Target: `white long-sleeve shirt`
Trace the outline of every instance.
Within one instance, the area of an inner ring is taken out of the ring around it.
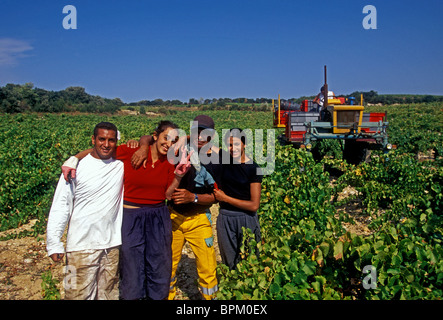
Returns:
[[[320,93],[319,98],[319,102],[317,103],[321,106],[325,105],[324,104],[324,97],[323,93]],[[328,91],[328,100],[331,99],[333,99],[335,96],[334,92],[332,91]]]
[[[62,174],[60,178],[54,196],[48,220],[47,231],[47,247],[48,255],[65,252],[63,243],[61,239],[68,223],[66,250],[68,252],[91,249],[104,249],[121,245],[121,229],[123,206],[123,163],[112,158],[105,160],[98,159],[88,154],[78,165],[75,179],[70,183],[65,181]]]

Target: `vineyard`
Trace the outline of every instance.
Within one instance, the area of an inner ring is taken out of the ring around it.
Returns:
[[[219,284],[218,299],[351,299],[441,299],[443,292],[443,200],[442,193],[443,119],[441,102],[371,107],[371,111],[388,111],[390,142],[397,145],[397,149],[386,155],[373,150],[370,161],[356,166],[341,160],[341,144],[336,141],[319,145],[324,156],[321,160],[315,159],[310,153],[287,146],[275,145],[275,171],[263,179],[261,203],[258,213],[262,230],[262,244],[246,237],[242,251],[242,260],[234,271],[222,265],[218,266]],[[79,114],[0,114],[0,231],[16,228],[33,219],[38,219],[33,229],[14,236],[37,236],[45,233],[46,221],[62,162],[71,155],[90,146],[90,138],[94,125],[101,121],[110,121],[116,124],[121,134],[121,143],[151,132],[159,120],[167,117],[189,133],[189,122],[197,115],[198,111],[188,111],[159,117]],[[248,112],[220,110],[204,112],[214,118],[217,131],[234,127],[257,129],[271,128],[272,116],[271,112]],[[359,208],[358,217],[365,221],[368,233],[352,232],[356,217],[343,209],[353,205]],[[257,245],[259,256],[248,248]],[[352,189],[352,193],[343,196],[343,191]]]

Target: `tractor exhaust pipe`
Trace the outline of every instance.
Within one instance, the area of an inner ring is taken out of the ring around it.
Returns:
[[[324,69],[324,80],[325,78],[324,88],[325,92],[324,97],[324,102],[323,105],[325,110],[328,105],[328,92],[327,75],[327,67],[325,64]]]

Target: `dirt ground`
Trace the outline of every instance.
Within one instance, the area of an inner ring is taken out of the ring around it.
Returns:
[[[55,263],[47,256],[45,240],[47,235],[41,235],[39,238],[29,237],[0,241],[0,300],[39,300],[43,299],[41,285],[43,280],[41,276],[45,271],[50,270],[54,279],[58,281],[58,287],[62,300],[64,296],[63,281],[63,263]],[[197,285],[198,277],[195,262],[195,257],[189,245],[185,244],[182,253],[182,258],[178,267],[177,274],[177,300],[200,300],[202,297]],[[17,234],[24,230],[31,230],[37,220],[33,220],[28,224],[16,229],[0,232],[0,238],[10,234]],[[214,240],[214,245],[216,252],[217,261],[221,262],[216,235],[215,224],[213,224]],[[211,209],[212,217],[212,221],[215,222],[218,215],[218,205],[214,205]]]
[[[368,227],[368,225],[371,221],[371,217],[361,213],[363,212],[361,201],[358,197],[358,192],[352,187],[348,186],[340,193],[337,200],[339,201],[345,198],[352,197],[346,204],[337,208],[337,212],[343,212],[349,215],[353,220],[354,224],[343,222],[342,225],[347,231],[360,235],[368,235],[373,232]]]
[[[50,269],[54,279],[58,281],[58,287],[62,300],[64,296],[63,284],[63,263],[53,263],[47,255],[45,243],[46,236],[42,234],[39,238],[29,237],[0,241],[0,300],[42,300],[41,274]],[[200,300],[202,297],[197,285],[198,277],[195,262],[195,256],[187,243],[182,250],[182,258],[177,270],[177,300]],[[369,217],[361,214],[362,210],[357,197],[346,205],[339,208],[351,216],[356,224],[344,223],[345,229],[353,233],[369,235],[370,231],[367,227]],[[218,205],[214,205],[211,209],[214,235],[214,245],[218,262],[221,262],[218,246],[215,224],[218,213]],[[10,233],[14,234],[26,229],[30,230],[37,221],[33,220],[28,224],[16,229],[0,232],[0,238]],[[356,190],[350,187],[346,187],[339,196],[339,200],[356,194]]]

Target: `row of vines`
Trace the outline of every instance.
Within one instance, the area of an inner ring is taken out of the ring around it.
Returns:
[[[388,111],[390,141],[398,147],[388,155],[373,151],[370,162],[352,166],[341,159],[341,145],[336,141],[320,145],[320,149],[326,156],[319,160],[306,151],[276,144],[274,173],[264,177],[262,187],[262,203],[258,212],[262,230],[262,243],[255,243],[249,235],[245,238],[242,254],[243,259],[233,271],[219,264],[219,299],[441,299],[443,287],[442,153],[442,104],[431,104],[373,107],[373,111]],[[113,121],[121,131],[122,143],[153,131],[160,117],[105,115],[36,114],[0,114],[0,231],[16,228],[32,219],[38,219],[33,230],[8,237],[30,235],[37,236],[45,233],[47,217],[62,163],[69,156],[90,147],[90,139],[94,125],[101,121]],[[217,131],[234,127],[257,129],[270,128],[273,114],[221,110],[204,112],[214,118]],[[344,228],[345,224],[354,223],[353,218],[337,208],[357,198],[365,215],[369,218],[370,235],[351,233]],[[179,115],[171,115],[167,117],[189,133],[189,122],[196,116],[196,112],[187,111]],[[340,200],[339,194],[349,185],[356,190],[355,195]],[[421,161],[419,154],[431,155],[429,160]],[[258,255],[249,249],[258,246]]]
[[[241,254],[243,259],[234,271],[220,265],[219,272],[221,279],[219,298],[226,299],[441,299],[443,291],[443,198],[442,193],[443,169],[441,165],[442,129],[441,105],[390,106],[391,142],[398,144],[398,149],[388,154],[373,152],[370,162],[357,165],[349,165],[339,157],[340,146],[335,142],[326,144],[321,147],[331,155],[316,162],[309,153],[286,146],[276,146],[276,168],[274,174],[265,178],[263,183],[262,202],[259,214],[264,241],[256,243],[248,232],[244,240]],[[349,232],[342,226],[344,222],[353,223],[352,217],[336,209],[347,202],[354,201],[356,196],[359,200],[364,213],[369,219],[370,235],[359,235]],[[351,186],[357,191],[355,195],[338,201],[338,195],[346,186]],[[418,162],[418,152],[435,154],[434,159]],[[258,246],[258,256],[249,247]],[[339,177],[332,180],[330,172]]]
[[[441,299],[443,283],[443,218],[441,214],[443,205],[441,189],[443,174],[443,169],[417,163],[411,155],[392,154],[389,160],[382,156],[373,158],[372,163],[353,166],[341,161],[329,159],[317,164],[308,153],[285,146],[278,151],[276,172],[263,183],[263,203],[259,212],[264,241],[257,244],[252,239],[245,239],[242,254],[244,258],[234,271],[220,266],[221,283],[220,298],[231,299]],[[352,185],[356,188],[368,215],[374,217],[369,227],[373,232],[368,236],[352,234],[343,229],[342,222],[350,222],[349,217],[336,209],[340,202],[335,201],[340,191],[347,185]],[[363,281],[368,275],[362,271],[365,266],[374,266],[376,276],[370,280],[377,286],[372,289],[364,289]],[[330,183],[329,174],[323,170],[326,164],[344,172],[334,184]],[[247,248],[256,244],[259,250],[258,257]]]

